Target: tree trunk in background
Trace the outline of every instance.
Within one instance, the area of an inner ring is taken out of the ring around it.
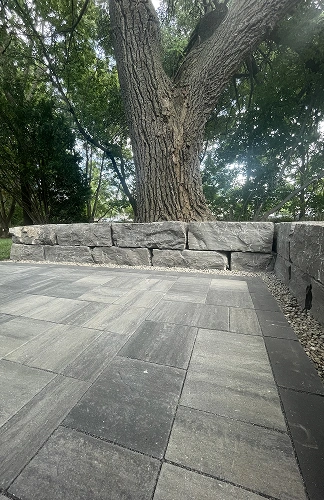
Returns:
[[[298,0],[244,0],[230,3],[228,14],[224,21],[206,41],[196,46],[188,53],[173,82],[165,73],[162,67],[159,24],[154,8],[150,0],[110,0],[110,14],[114,36],[115,52],[119,77],[129,123],[136,170],[137,194],[137,221],[148,222],[167,220],[200,221],[212,218],[203,194],[200,168],[199,155],[202,149],[205,124],[221,93],[236,69],[267,32],[271,29],[289,7],[296,4]]]

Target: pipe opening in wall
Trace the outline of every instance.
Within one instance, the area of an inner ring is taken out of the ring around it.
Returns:
[[[292,273],[291,272],[291,266],[289,266],[288,269],[288,279],[291,280]]]

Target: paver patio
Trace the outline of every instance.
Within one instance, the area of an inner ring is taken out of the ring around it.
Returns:
[[[87,266],[2,262],[0,266],[0,499],[37,500],[259,500],[266,498],[281,500],[324,500],[324,387],[276,302],[261,279],[255,277]]]

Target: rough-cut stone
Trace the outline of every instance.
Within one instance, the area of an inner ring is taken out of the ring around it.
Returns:
[[[311,283],[311,277],[292,264],[291,265],[291,278],[289,282],[289,288],[292,294],[296,297],[299,304],[303,307],[305,306],[305,302],[307,290],[307,288]]]
[[[205,250],[228,251],[257,252],[270,253],[272,249],[274,229],[274,224],[270,222],[232,222],[217,221],[213,222],[195,222],[189,223],[188,241],[190,250]]]
[[[152,262],[153,266],[168,267],[180,267],[198,269],[220,269],[224,270],[228,269],[228,257],[226,253],[207,251],[203,252],[186,250],[181,251],[177,250],[153,250]]]
[[[119,247],[140,247],[164,249],[174,249],[183,250],[186,245],[186,229],[187,225],[185,223],[174,221],[174,222],[132,223],[112,224],[113,238],[114,244]]]
[[[12,239],[13,243],[31,245],[56,245],[57,241],[56,240],[55,225],[33,225],[31,226],[23,226],[12,228],[10,228],[10,234],[12,235]]]
[[[244,270],[249,271],[272,271],[274,266],[274,258],[272,254],[259,253],[247,252],[232,252],[231,257],[231,270],[236,271],[240,271]]]
[[[284,283],[288,286],[291,276],[291,264],[288,260],[284,259],[281,255],[277,254],[275,262],[275,273],[278,278]]]
[[[275,224],[274,241],[275,245],[275,249],[278,255],[289,261],[290,257],[290,251],[291,239],[293,238],[294,230],[296,223],[286,222],[280,223]]]
[[[311,313],[323,326],[324,324],[324,306],[323,308],[324,300],[324,286],[316,281],[312,279],[312,304]]]
[[[58,244],[64,246],[87,246],[92,247],[105,246],[109,247],[112,246],[111,227],[111,223],[93,223],[89,224],[85,223],[79,224],[60,224],[56,226],[57,240]]]
[[[72,262],[89,263],[93,263],[91,251],[88,247],[82,246],[58,246],[45,246],[45,260],[51,262]]]
[[[140,266],[142,265],[149,266],[151,265],[150,260],[150,254],[148,249],[144,248],[130,248],[108,247],[99,247],[93,249],[92,255],[95,263],[103,263],[115,265],[115,264],[119,265]]]
[[[291,261],[305,273],[310,275],[316,280],[324,283],[324,222],[304,222],[302,223],[296,223],[292,239],[291,238],[290,255]]]
[[[10,259],[16,261],[24,260],[39,261],[44,261],[44,246],[40,245],[31,245],[19,244],[13,243],[11,248]]]

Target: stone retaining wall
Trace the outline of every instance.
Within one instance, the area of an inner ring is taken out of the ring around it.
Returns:
[[[264,270],[273,270],[274,260],[272,250],[274,230],[274,224],[266,222],[218,222],[197,223],[161,222],[144,224],[122,223],[66,224],[36,226],[24,226],[10,229],[13,241],[11,259],[16,261],[25,260],[60,262],[102,263],[122,265],[139,265],[165,267],[182,267],[199,269]]]
[[[279,279],[287,285],[292,293],[297,299],[301,306],[311,310],[312,315],[320,322],[324,325],[324,222],[298,222],[296,223],[280,223],[275,225],[275,246],[277,253],[275,268],[275,272]]]

